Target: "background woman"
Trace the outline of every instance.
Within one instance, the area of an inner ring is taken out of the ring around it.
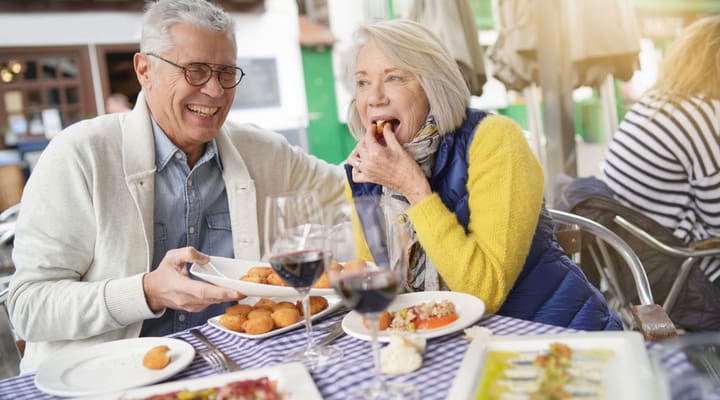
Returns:
[[[646,215],[672,231],[674,235],[687,243],[720,236],[720,15],[699,19],[686,29],[670,46],[661,64],[657,80],[651,89],[628,111],[609,145],[603,169],[605,180],[619,202]],[[712,282],[720,285],[720,258],[706,257],[700,263],[700,267]]]

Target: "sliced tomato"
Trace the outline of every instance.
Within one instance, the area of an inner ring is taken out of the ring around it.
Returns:
[[[426,319],[418,319],[416,322],[416,329],[420,330],[423,329],[433,329],[441,327],[449,324],[453,322],[458,319],[458,315],[455,313],[446,316],[438,317],[434,317]]]

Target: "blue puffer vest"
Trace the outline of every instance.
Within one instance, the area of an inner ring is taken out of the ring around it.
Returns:
[[[521,272],[498,314],[548,324],[582,330],[622,330],[620,321],[608,307],[605,300],[598,290],[590,284],[581,270],[565,255],[554,236],[552,219],[543,205],[529,253]],[[468,166],[468,151],[477,126],[487,113],[476,110],[468,110],[465,121],[461,127],[452,133],[444,135],[437,152],[433,173],[429,180],[433,191],[438,193],[446,206],[455,213],[459,221],[466,229],[470,218],[466,186]],[[373,184],[359,184],[352,181],[350,165],[345,165],[353,196],[381,194],[380,186]]]

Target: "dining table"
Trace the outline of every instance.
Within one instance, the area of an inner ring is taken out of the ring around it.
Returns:
[[[463,328],[455,332],[436,338],[428,339],[421,368],[409,374],[393,376],[385,375],[387,380],[409,383],[418,389],[422,400],[446,399],[471,341],[466,336]],[[285,355],[303,347],[306,342],[306,332],[303,328],[262,339],[249,339],[216,328],[207,323],[198,327],[200,331],[244,369],[251,369],[281,364]],[[344,334],[330,344],[340,347],[344,353],[342,360],[321,370],[311,371],[310,375],[323,399],[345,399],[359,387],[373,378],[374,368],[370,342]],[[584,332],[499,315],[487,314],[472,324],[487,328],[495,335],[530,335],[576,333],[580,335]],[[0,399],[54,399],[59,398],[40,391],[36,386],[34,372],[0,380]],[[189,366],[164,382],[169,382],[209,376],[214,374],[210,367],[197,353]],[[336,313],[323,320],[315,322],[316,328],[313,333],[318,339],[328,333],[322,329],[344,318],[344,313]],[[187,330],[167,336],[186,340],[198,350],[206,347]],[[670,357],[662,361],[668,369],[677,361]]]

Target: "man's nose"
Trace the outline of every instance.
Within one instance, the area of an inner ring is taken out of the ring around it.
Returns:
[[[219,76],[219,72],[212,71],[210,79],[202,86],[202,91],[208,95],[212,97],[218,97],[225,93],[223,92],[229,89],[225,89],[220,85]]]

